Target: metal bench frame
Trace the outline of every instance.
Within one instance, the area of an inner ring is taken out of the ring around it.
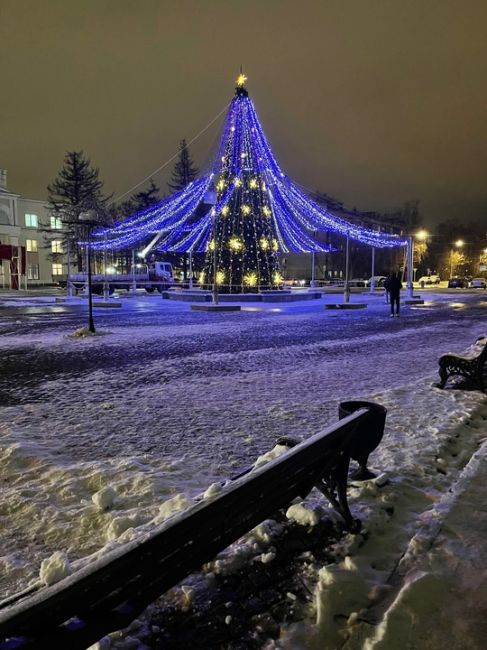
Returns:
[[[487,337],[479,337],[478,341],[485,338],[485,342],[482,350],[476,357],[470,358],[450,353],[442,355],[439,360],[439,368],[440,382],[438,385],[441,389],[446,385],[448,378],[455,375],[464,377],[470,380],[483,392],[487,385],[487,378],[484,376],[485,372],[487,356]]]

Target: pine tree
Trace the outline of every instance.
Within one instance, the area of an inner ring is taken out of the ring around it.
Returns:
[[[161,200],[159,195],[160,189],[151,178],[149,184],[146,190],[142,190],[133,194],[125,201],[120,204],[114,209],[114,213],[117,217],[117,218],[130,216],[148,208],[156,204]]]
[[[180,148],[179,157],[174,167],[172,174],[171,181],[168,186],[172,192],[179,192],[197,177],[198,170],[192,159],[185,138],[180,143]]]
[[[268,188],[252,149],[249,138],[241,138],[244,142],[240,155],[241,163],[241,175],[235,178],[232,155],[235,145],[234,138],[240,138],[239,130],[232,127],[223,153],[221,172],[216,180],[217,200],[218,205],[230,186],[235,186],[230,199],[214,217],[213,231],[207,255],[203,282],[208,286],[213,283],[215,274],[214,255],[215,239],[217,248],[216,280],[222,291],[232,293],[253,292],[278,286],[281,282],[277,252],[279,247],[276,231],[273,220]],[[235,109],[236,113],[235,122],[242,121],[244,125],[243,132],[250,132],[245,110],[248,94],[243,85],[236,88]]]
[[[82,269],[82,251],[77,242],[86,238],[86,227],[79,223],[79,215],[88,210],[95,210],[97,214],[97,220],[101,223],[108,223],[111,219],[107,204],[110,197],[105,197],[102,192],[103,183],[99,178],[99,170],[91,166],[90,160],[85,157],[82,151],[72,151],[65,154],[63,167],[54,181],[47,186],[50,213],[56,227],[54,234],[51,229],[46,239],[49,246],[55,233],[55,239],[62,239],[64,251],[76,255],[78,270]],[[57,224],[63,227],[58,229]]]

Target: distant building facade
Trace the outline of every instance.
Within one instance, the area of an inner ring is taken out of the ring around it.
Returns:
[[[0,289],[22,289],[53,285],[66,277],[66,268],[62,237],[57,238],[56,234],[63,230],[61,221],[51,216],[47,205],[44,201],[25,198],[18,194],[9,190],[7,184],[7,171],[0,168]]]

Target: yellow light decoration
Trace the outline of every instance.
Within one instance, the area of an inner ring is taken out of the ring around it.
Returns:
[[[264,206],[262,209],[263,214],[267,217],[269,217],[271,215],[271,211],[269,207],[268,206]]]
[[[244,215],[249,215],[251,211],[251,207],[250,206],[246,204],[242,204],[241,209],[241,210]]]
[[[247,77],[242,73],[240,73],[236,81],[236,85],[239,87],[243,87],[244,86],[246,81],[247,81]]]
[[[208,246],[208,250],[213,251],[215,247],[215,242],[214,240],[210,240]]]
[[[263,181],[261,186],[263,191],[266,191],[266,183]]]
[[[201,284],[204,284],[205,280],[205,276],[204,272],[201,272],[199,276],[198,282]]]
[[[268,249],[270,245],[268,240],[264,238],[261,238],[260,243],[260,245],[263,250],[267,250]]]
[[[273,278],[274,284],[278,285],[282,284],[283,278],[283,277],[280,272],[275,272]]]
[[[272,248],[274,251],[278,251],[279,249],[279,245],[277,240],[275,239],[273,239],[272,242]]]
[[[232,237],[229,241],[229,248],[234,251],[238,251],[242,250],[243,246],[243,245],[242,241],[235,237]]]
[[[257,188],[258,184],[256,179],[254,178],[252,178],[249,183],[249,187],[252,189],[253,189]]]
[[[227,216],[229,213],[229,209],[228,205],[226,205],[222,208],[221,213],[223,216]]]
[[[250,286],[252,287],[257,285],[258,281],[258,277],[256,272],[249,272],[243,276],[243,281],[245,285]]]
[[[225,186],[225,182],[224,179],[220,179],[218,183],[217,184],[217,189],[221,191],[222,190],[223,190]]]
[[[216,280],[217,284],[221,284],[223,283],[225,279],[225,275],[224,271],[220,271],[222,270],[216,272]]]
[[[236,177],[234,182],[235,186],[236,187],[240,187],[242,185],[242,181],[237,177]]]

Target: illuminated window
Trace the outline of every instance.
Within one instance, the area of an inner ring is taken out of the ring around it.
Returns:
[[[50,219],[50,225],[51,229],[53,229],[57,230],[62,229],[62,220],[58,217],[51,216]]]
[[[25,223],[26,227],[31,228],[37,228],[38,226],[38,216],[35,214],[25,214]]]
[[[27,267],[27,279],[30,280],[39,280],[40,276],[39,275],[39,265],[37,264],[29,264]]]
[[[52,275],[55,276],[63,275],[63,265],[60,263],[53,263],[52,266]]]
[[[27,252],[37,252],[38,250],[38,240],[28,239],[26,241],[26,248]]]
[[[51,242],[51,249],[52,253],[61,253],[63,252],[62,247],[62,241],[60,240],[54,240],[52,241]]]

